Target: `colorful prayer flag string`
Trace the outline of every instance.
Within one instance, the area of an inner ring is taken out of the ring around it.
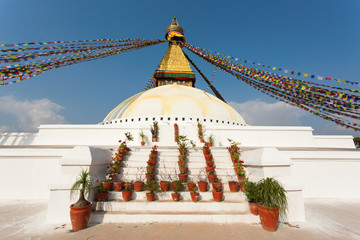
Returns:
[[[282,67],[276,67],[265,64],[250,60],[238,57],[234,57],[219,53],[219,52],[214,51],[206,49],[204,49],[204,50],[226,59],[231,59],[237,62],[242,62],[246,64],[252,64],[257,66],[258,67],[262,67],[272,71],[277,71],[275,70],[296,76],[300,77],[309,78],[317,80],[324,80],[331,81],[329,80],[335,81],[339,83],[355,85],[360,86],[360,82],[349,81],[331,77],[326,77],[314,74],[311,74],[297,71],[286,69]]]
[[[186,44],[185,47],[198,56],[215,66],[243,81],[258,90],[276,99],[300,108],[324,119],[335,122],[336,124],[359,131],[360,129],[360,116],[359,112],[360,106],[359,104],[360,100],[359,91],[318,84],[310,82],[292,78],[261,70],[234,62],[225,57],[220,57],[206,50]]]
[[[10,48],[0,49],[0,52],[4,52],[5,54],[0,55],[0,64],[13,64],[11,65],[0,66],[0,85],[9,85],[22,81],[40,74],[45,71],[60,67],[72,65],[77,63],[89,61],[126,52],[161,43],[167,40],[147,39],[99,39],[97,40],[67,41],[43,42],[5,44],[0,44],[0,47],[12,47]],[[34,47],[23,47],[32,45]],[[18,80],[10,81],[15,78]]]

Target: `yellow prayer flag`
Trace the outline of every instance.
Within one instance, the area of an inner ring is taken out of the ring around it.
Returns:
[[[272,70],[276,70],[276,66],[275,68],[274,66]]]
[[[307,77],[309,75],[306,73],[304,73],[304,77]]]

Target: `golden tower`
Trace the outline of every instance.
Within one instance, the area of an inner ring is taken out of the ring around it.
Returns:
[[[189,63],[186,58],[181,48],[182,48],[186,41],[183,30],[179,25],[175,16],[170,26],[166,28],[165,37],[169,43],[168,49],[167,50],[156,71],[155,72],[154,77],[156,80],[156,87],[164,85],[175,84],[190,86],[195,87],[195,74],[192,70]]]

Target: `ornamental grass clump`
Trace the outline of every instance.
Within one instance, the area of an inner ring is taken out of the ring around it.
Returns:
[[[256,193],[254,199],[255,200],[256,199],[259,203],[261,205],[268,208],[276,208],[279,210],[279,214],[281,215],[285,215],[286,213],[287,208],[288,204],[287,201],[286,192],[282,185],[275,179],[273,178],[264,178],[266,179],[261,179],[258,184]]]
[[[76,180],[72,186],[71,188],[70,195],[72,197],[74,196],[75,192],[79,191],[79,197],[78,201],[74,204],[71,206],[76,207],[83,207],[88,205],[92,203],[86,200],[85,195],[88,195],[92,187],[93,178],[89,171],[87,170],[81,170],[80,174],[77,176]]]

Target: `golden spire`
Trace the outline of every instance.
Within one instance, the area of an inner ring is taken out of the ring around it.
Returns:
[[[190,86],[194,87],[195,81],[195,73],[191,69],[190,65],[181,49],[186,42],[185,36],[183,35],[184,31],[179,25],[175,16],[170,26],[166,29],[165,33],[165,37],[169,42],[169,46],[154,75],[154,77],[156,80],[156,85],[158,86],[172,84],[178,84]]]
[[[167,28],[165,32],[165,39],[169,41],[176,41],[185,44],[186,42],[186,40],[184,36],[184,32],[182,28],[180,27],[176,18],[175,16],[172,21],[170,26],[168,27]]]

